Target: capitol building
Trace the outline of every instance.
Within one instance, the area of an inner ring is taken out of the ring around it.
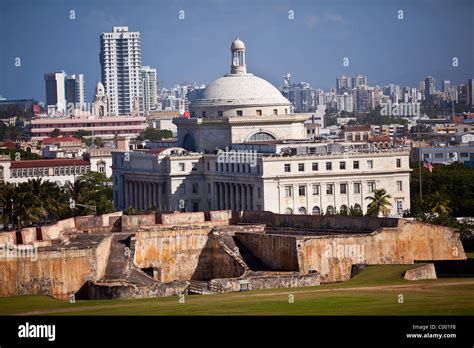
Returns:
[[[290,102],[271,84],[247,71],[245,44],[237,38],[231,45],[231,68],[229,73],[210,83],[190,105],[191,118],[174,118],[178,133],[178,147],[157,148],[139,152],[113,152],[113,189],[116,208],[121,210],[133,207],[143,210],[151,209],[189,211],[200,211],[226,209],[241,210],[261,210],[290,214],[331,214],[348,212],[351,208],[366,213],[368,201],[364,199],[377,189],[384,188],[391,197],[391,215],[399,215],[402,211],[410,208],[410,187],[409,148],[378,149],[364,141],[353,142],[344,140],[328,142],[315,141],[308,129],[314,129],[310,114],[290,113]]]

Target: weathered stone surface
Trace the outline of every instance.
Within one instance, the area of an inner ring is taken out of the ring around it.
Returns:
[[[189,213],[184,213],[162,214],[161,219],[163,225],[179,225],[192,224],[201,223],[205,221],[205,216],[204,212],[193,212]]]
[[[320,278],[319,274],[315,273],[303,275],[296,273],[294,274],[282,275],[274,274],[276,275],[269,274],[258,276],[251,276],[238,279],[234,278],[220,279],[212,279],[210,283],[220,284],[223,288],[225,292],[232,292],[241,291],[242,288],[252,290],[274,288],[286,288],[310,286],[316,286],[320,285]]]
[[[150,226],[155,225],[156,221],[155,218],[156,220],[155,214],[147,214],[143,215],[123,215],[121,219],[122,232],[126,232],[133,231],[142,226]]]
[[[25,228],[21,229],[21,243],[24,244],[29,244],[35,241],[36,241],[36,235],[37,237],[36,231],[36,227],[28,227],[30,228]]]
[[[5,232],[0,232],[0,246],[3,246],[13,244],[17,244],[16,232],[14,231],[3,231]]]
[[[174,281],[176,282],[164,283],[158,283],[151,285],[147,285],[128,283],[103,283],[91,282],[86,285],[88,289],[82,290],[86,292],[83,296],[88,299],[94,300],[109,299],[119,299],[142,298],[160,297],[165,296],[176,296],[182,294],[185,290],[189,283],[188,281]]]
[[[63,232],[71,229],[71,230],[75,228],[75,218],[68,218],[70,219],[61,220],[54,224],[45,226],[41,226],[40,229],[41,240],[50,240],[59,238]]]
[[[426,264],[416,268],[408,270],[405,273],[404,278],[408,280],[414,280],[433,279],[437,279],[435,268],[434,264],[430,263],[431,264]]]
[[[82,249],[70,248],[62,248],[47,250],[39,250],[35,258],[26,258],[4,259],[0,260],[0,297],[9,296],[42,294],[52,296],[58,298],[66,298],[77,291],[89,279],[95,280],[100,278],[103,274],[109,248],[110,237],[106,237],[97,247],[90,247]]]

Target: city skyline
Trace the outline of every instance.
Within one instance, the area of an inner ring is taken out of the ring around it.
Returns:
[[[40,3],[7,1],[3,2],[1,28],[12,33],[5,40],[0,59],[1,64],[0,95],[10,100],[31,97],[44,102],[44,73],[63,70],[69,73],[84,74],[86,81],[86,99],[91,100],[96,84],[101,78],[99,57],[101,33],[110,31],[113,26],[128,26],[130,30],[140,32],[142,37],[142,64],[157,68],[159,87],[169,87],[181,83],[207,83],[228,71],[228,49],[223,49],[232,38],[241,37],[250,49],[248,70],[279,87],[286,73],[291,73],[294,81],[307,81],[312,87],[327,90],[334,87],[336,77],[342,75],[353,76],[360,74],[367,76],[370,85],[386,85],[390,83],[413,86],[430,74],[438,83],[445,79],[450,80],[453,85],[463,83],[474,74],[474,62],[469,31],[459,31],[455,23],[466,23],[466,29],[470,27],[469,9],[474,5],[467,1],[457,1],[458,6],[449,6],[453,2],[420,0],[413,2],[400,1],[378,8],[371,0],[360,3],[356,9],[345,0],[336,3],[320,2],[263,1],[253,5],[245,1],[241,4],[218,1],[172,3],[142,1],[133,6],[114,1],[97,4],[87,1],[80,3],[48,1]],[[42,18],[42,25],[33,27],[35,18]],[[404,10],[403,19],[396,18],[398,9]],[[459,65],[453,68],[451,59],[457,57]],[[349,58],[349,66],[343,66],[343,57]],[[20,58],[21,66],[15,66],[15,58]],[[294,19],[289,19],[289,11],[293,11]],[[13,14],[22,12],[20,20]],[[447,40],[455,34],[456,40]],[[430,11],[431,16],[422,16]],[[185,19],[178,19],[181,13]],[[312,35],[313,41],[305,35]]]

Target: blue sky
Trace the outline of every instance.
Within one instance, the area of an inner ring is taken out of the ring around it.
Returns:
[[[84,73],[86,81],[88,102],[92,97],[95,86],[100,79],[99,48],[99,36],[101,32],[110,31],[112,26],[127,25],[131,31],[140,31],[142,39],[142,64],[158,68],[159,85],[168,87],[181,82],[208,83],[230,70],[229,48],[231,41],[238,36],[247,44],[247,70],[279,86],[285,73],[291,73],[294,81],[308,81],[314,87],[327,90],[335,85],[335,77],[341,74],[352,75],[360,73],[368,76],[369,84],[384,85],[390,83],[415,86],[428,74],[437,78],[438,89],[442,79],[448,79],[457,85],[474,76],[474,0],[298,0],[196,0],[192,1],[128,0],[0,0],[0,28],[2,35],[0,46],[0,95],[9,98],[33,98],[44,101],[44,72],[64,70],[68,73]],[[453,56],[459,58],[459,66],[455,68],[451,64]],[[404,20],[397,19],[397,10],[404,10]],[[180,20],[177,14],[181,10],[185,10],[185,20]],[[343,67],[343,57],[349,57],[349,67]],[[15,67],[15,57],[21,58],[21,67]],[[288,20],[288,10],[293,10],[295,18]],[[75,20],[69,18],[69,10],[75,10]]]

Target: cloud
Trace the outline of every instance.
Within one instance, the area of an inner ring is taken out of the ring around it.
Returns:
[[[325,13],[322,15],[310,15],[306,16],[305,20],[307,27],[311,29],[318,25],[318,24],[333,23],[343,23],[344,21],[342,16],[337,14],[329,13]]]

